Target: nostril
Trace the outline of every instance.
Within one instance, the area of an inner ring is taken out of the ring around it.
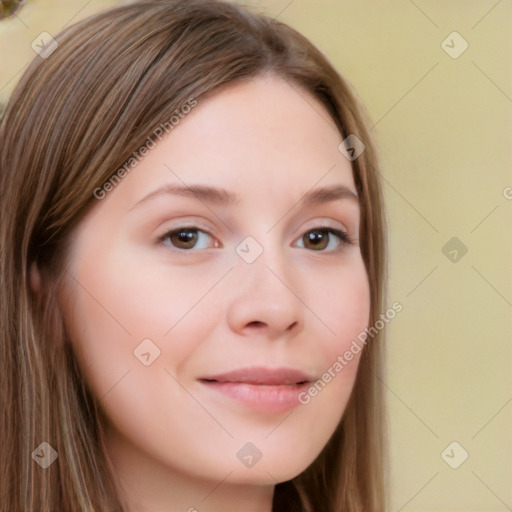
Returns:
[[[291,330],[299,323],[296,321],[292,323],[288,328],[288,330]]]
[[[248,326],[255,327],[259,328],[264,326],[265,325],[264,322],[258,321],[253,321],[248,324]]]

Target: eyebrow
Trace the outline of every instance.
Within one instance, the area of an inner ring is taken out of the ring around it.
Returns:
[[[148,194],[131,207],[129,211],[155,198],[169,196],[176,196],[196,198],[203,202],[208,203],[229,206],[233,206],[240,203],[240,198],[235,194],[224,189],[200,184],[181,185],[175,184],[167,184]],[[334,185],[311,190],[305,193],[301,198],[298,203],[304,206],[312,206],[334,201],[346,199],[354,201],[359,205],[359,199],[357,195],[345,185]]]

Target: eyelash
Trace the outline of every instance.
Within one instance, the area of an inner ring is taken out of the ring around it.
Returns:
[[[317,226],[306,231],[299,239],[300,240],[309,233],[317,231],[328,233],[330,235],[335,235],[340,240],[339,245],[335,249],[327,250],[324,249],[316,251],[312,249],[312,252],[334,252],[339,251],[342,247],[354,244],[354,240],[345,232],[341,230],[326,226]],[[169,249],[177,253],[182,253],[191,252],[205,249],[195,249],[195,247],[189,248],[188,249],[172,247],[165,243],[167,239],[173,235],[180,233],[180,231],[189,232],[197,232],[206,234],[213,239],[213,235],[206,230],[202,229],[197,226],[181,226],[179,227],[168,231],[160,237],[159,236],[158,242],[164,245]],[[328,242],[329,245],[330,240]]]

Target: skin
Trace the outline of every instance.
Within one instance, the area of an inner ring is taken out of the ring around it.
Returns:
[[[260,412],[207,388],[198,378],[247,366],[293,367],[320,378],[367,325],[369,317],[369,286],[358,242],[360,211],[357,201],[346,198],[306,207],[298,202],[312,188],[341,184],[356,194],[350,162],[337,150],[342,138],[326,110],[315,98],[271,74],[227,88],[195,107],[166,138],[147,154],[141,163],[87,213],[75,231],[66,277],[66,293],[60,298],[66,324],[80,365],[107,418],[107,446],[121,492],[132,511],[163,512],[270,511],[275,484],[295,477],[312,463],[338,426],[355,381],[360,353],[308,403],[284,412]],[[163,184],[219,186],[239,195],[239,203],[228,205],[166,194],[134,205]],[[159,241],[168,231],[195,225],[211,234],[199,234],[197,245],[188,249],[176,236]],[[347,231],[353,242],[345,245],[334,235],[324,235],[325,242],[309,243],[305,235],[321,225]],[[252,236],[264,250],[253,263],[246,263],[235,250],[247,236]],[[161,354],[147,367],[133,353],[144,339],[151,339]],[[235,455],[248,441],[257,446],[263,457],[248,469]]]

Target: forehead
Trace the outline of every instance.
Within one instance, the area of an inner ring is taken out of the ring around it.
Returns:
[[[308,92],[277,77],[272,75],[232,84],[206,99],[189,112],[169,134],[156,142],[135,167],[109,195],[122,203],[128,209],[159,187],[170,184],[183,186],[202,184],[232,190],[243,202],[255,198],[275,201],[297,199],[314,186],[344,185],[355,193],[351,163],[338,149],[342,138],[334,122],[323,105]]]

